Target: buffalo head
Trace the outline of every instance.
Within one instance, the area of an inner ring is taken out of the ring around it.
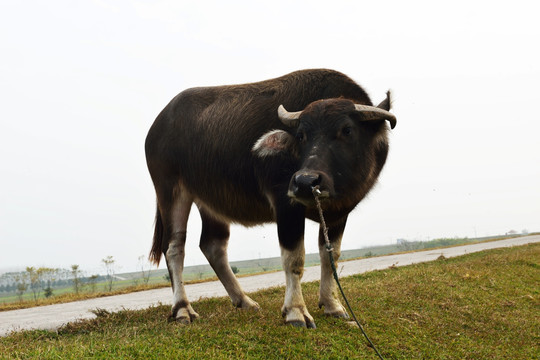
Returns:
[[[327,203],[341,203],[340,206],[353,207],[366,195],[373,185],[386,159],[388,147],[385,122],[389,121],[391,129],[396,126],[396,117],[389,112],[391,101],[389,91],[387,98],[376,107],[358,104],[343,98],[326,99],[313,102],[301,111],[289,112],[281,105],[278,109],[278,118],[287,126],[287,130],[274,130],[263,135],[253,147],[253,152],[262,158],[279,154],[286,154],[296,159],[297,168],[290,178],[287,194],[293,202],[301,203],[310,208],[314,203],[312,192],[314,186],[318,188]]]

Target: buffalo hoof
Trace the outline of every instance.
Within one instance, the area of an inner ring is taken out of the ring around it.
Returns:
[[[328,316],[336,318],[349,319],[349,316],[347,312],[342,312],[330,313],[326,313],[325,311],[325,315]]]
[[[261,308],[259,304],[247,296],[246,296],[238,303],[233,303],[233,305],[237,308],[244,310],[253,311],[259,311]]]
[[[180,324],[187,325],[191,324],[195,319],[199,317],[199,316],[189,304],[186,306],[180,307],[174,307],[174,306],[168,319],[170,323],[171,322],[175,322]]]
[[[349,316],[345,309],[341,304],[340,302],[334,299],[332,300],[334,301],[330,301],[325,304],[321,301],[319,303],[319,308],[322,308],[324,305],[324,314],[327,316],[331,316],[331,317],[347,319],[349,318]]]
[[[291,325],[295,327],[310,328],[315,329],[316,327],[314,320],[305,307],[300,308],[298,307],[292,307],[294,308],[283,309],[282,314],[285,319],[285,323]]]
[[[290,321],[292,322],[287,322],[287,325],[292,325],[293,327],[304,328],[316,329],[316,325],[313,321],[309,322],[297,321]]]

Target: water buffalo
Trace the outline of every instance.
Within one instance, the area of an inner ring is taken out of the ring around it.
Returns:
[[[230,222],[250,226],[263,223],[276,222],[286,283],[285,297],[282,313],[286,323],[313,328],[315,324],[305,305],[300,284],[304,266],[304,236],[305,218],[319,222],[312,192],[313,187],[318,186],[336,262],[339,257],[341,240],[348,215],[373,187],[386,160],[388,151],[387,121],[394,128],[397,119],[390,112],[390,93],[379,106],[374,106],[365,91],[347,76],[336,71],[321,69],[297,71],[281,77],[265,81],[240,85],[192,88],[179,93],[161,112],[149,130],[145,145],[147,163],[157,196],[157,211],[150,259],[157,264],[164,253],[173,289],[173,303],[170,318],[183,323],[191,323],[198,315],[187,300],[182,277],[187,223],[192,203],[196,204],[202,220],[201,249],[230,296],[234,306],[244,309],[258,309],[259,305],[243,292],[228,263],[227,249]],[[336,296],[328,256],[324,248],[324,238],[320,230],[321,279],[318,303],[328,315],[344,317],[348,315]]]

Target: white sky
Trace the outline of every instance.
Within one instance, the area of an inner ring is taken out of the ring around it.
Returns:
[[[144,141],[148,129],[161,109],[181,90],[194,86],[242,83],[272,78],[298,69],[324,67],[342,71],[360,83],[377,103],[390,87],[394,92],[398,126],[392,131],[390,156],[376,189],[350,216],[342,246],[346,249],[392,243],[398,238],[424,240],[440,237],[492,235],[514,230],[540,231],[540,117],[535,111],[540,100],[540,29],[537,6],[531,1],[456,1],[444,3],[429,1],[266,1],[47,1],[7,1],[0,3],[0,269],[21,266],[67,267],[77,263],[89,273],[102,271],[100,259],[112,254],[121,272],[135,270],[139,255],[147,255],[151,244],[155,206],[154,190],[145,164]],[[233,227],[229,250],[230,260],[279,256],[275,225],[248,229]],[[186,265],[207,262],[197,246],[200,231],[199,216],[194,209],[188,231]],[[307,252],[317,252],[316,228],[310,225],[306,238]]]

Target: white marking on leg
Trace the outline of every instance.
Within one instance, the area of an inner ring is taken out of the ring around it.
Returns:
[[[281,256],[286,278],[286,287],[284,304],[282,308],[282,312],[286,322],[296,325],[311,327],[316,327],[312,317],[307,310],[303,297],[301,286],[301,279],[303,275],[305,254],[303,237],[295,250],[288,250],[281,246]]]
[[[329,254],[326,248],[325,244],[319,244],[319,251],[321,263],[321,277],[319,293],[319,307],[324,307],[324,314],[339,317],[348,317],[348,316],[344,308],[337,298],[337,287],[334,279],[333,278],[333,272],[330,261]],[[341,236],[332,242],[334,263],[337,269],[337,262],[340,256],[341,241],[342,237]]]
[[[178,320],[185,323],[189,323],[194,318],[198,317],[198,314],[192,309],[185,292],[183,281],[183,275],[187,221],[191,210],[192,199],[178,191],[178,196],[170,214],[171,233],[167,250],[165,254],[167,265],[171,278],[171,282],[173,290],[173,296],[172,315]]]

